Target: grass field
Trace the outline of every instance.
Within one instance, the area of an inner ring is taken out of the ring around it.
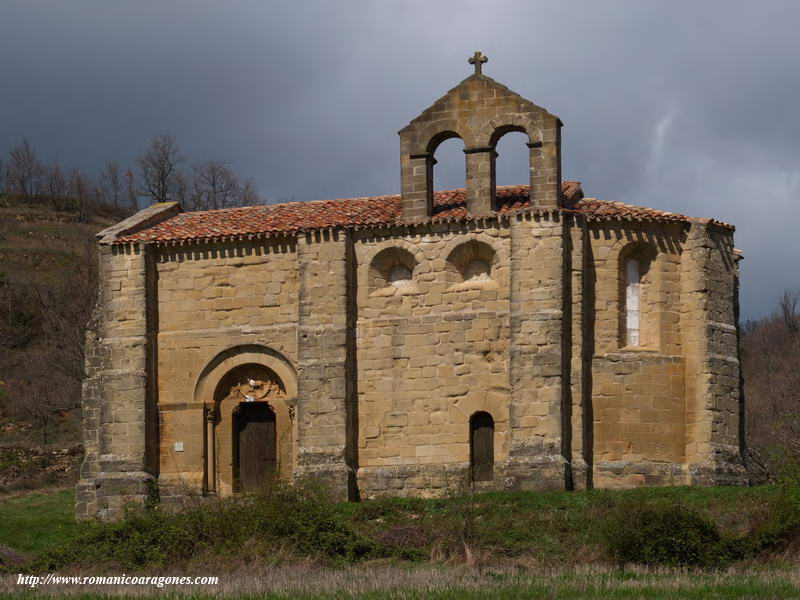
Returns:
[[[65,574],[96,575],[212,575],[221,578],[218,586],[56,586],[32,588],[17,584],[15,571],[0,577],[0,597],[71,596],[89,598],[154,595],[177,598],[218,596],[236,598],[565,598],[631,599],[636,598],[800,598],[800,568],[794,551],[779,553],[716,570],[652,569],[635,566],[617,567],[603,549],[596,521],[606,506],[623,500],[677,502],[708,515],[724,532],[743,531],[776,492],[774,487],[745,488],[731,487],[705,488],[694,487],[560,493],[487,493],[468,498],[433,500],[391,499],[332,505],[323,520],[334,532],[349,531],[382,544],[383,558],[366,558],[356,562],[338,562],[304,549],[302,554],[273,545],[259,546],[257,537],[243,544],[238,540],[224,552],[210,545],[192,555],[186,560],[168,547],[163,559],[135,564],[102,561],[104,550],[85,555],[98,557],[95,562],[79,561],[58,570]],[[0,498],[0,543],[30,556],[57,548],[82,537],[84,528],[72,519],[72,490],[23,494]],[[147,550],[163,536],[185,537],[175,522],[153,531],[145,520],[131,529],[116,528],[103,535],[108,551],[149,538],[139,549]],[[472,540],[471,559],[463,556],[463,540]],[[464,527],[466,518],[474,532],[465,537],[464,530],[454,531],[453,526]],[[223,538],[237,534],[232,522],[223,534]],[[447,549],[448,535],[457,541]],[[202,526],[214,529],[211,520]]]
[[[523,492],[491,492],[474,496],[474,506],[467,507],[483,536],[484,544],[496,554],[507,556],[525,555],[545,563],[584,562],[589,556],[576,556],[576,552],[588,553],[597,536],[595,519],[598,506],[621,499],[675,501],[696,508],[710,515],[723,529],[735,530],[745,524],[747,515],[775,493],[775,487],[693,487],[647,488],[613,491],[531,493]],[[72,488],[45,493],[38,492],[0,497],[0,543],[26,554],[46,550],[75,537],[80,529],[73,516],[74,498]],[[354,525],[363,533],[388,536],[393,532],[410,536],[419,532],[420,540],[411,540],[410,546],[425,546],[425,530],[448,516],[453,511],[454,499],[384,499],[380,500],[335,505],[336,517]]]
[[[79,528],[73,517],[74,497],[72,489],[54,491],[50,493],[31,493],[0,497],[0,545],[4,545],[25,554],[38,552],[70,540],[77,535]]]

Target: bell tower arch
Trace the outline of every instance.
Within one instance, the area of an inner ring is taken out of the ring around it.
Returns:
[[[401,193],[403,218],[410,221],[420,220],[434,215],[433,194],[433,153],[440,142],[450,137],[459,137],[463,140],[466,166],[466,195],[467,209],[470,214],[489,214],[496,210],[495,148],[498,140],[506,133],[513,131],[523,132],[528,137],[530,181],[530,200],[532,206],[547,208],[561,206],[561,168],[560,119],[482,73],[482,67],[489,59],[477,51],[469,60],[474,72],[399,131],[401,150]]]

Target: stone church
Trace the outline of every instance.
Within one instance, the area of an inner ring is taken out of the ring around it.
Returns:
[[[99,234],[100,296],[87,333],[83,405],[86,457],[76,495],[79,517],[117,518],[126,503],[143,503],[157,491],[162,502],[177,502],[189,494],[225,496],[254,490],[279,478],[312,476],[325,482],[339,499],[440,495],[466,482],[484,490],[555,490],[629,486],[742,483],[743,402],[738,355],[738,253],[730,224],[583,196],[579,182],[561,180],[560,119],[481,73],[486,59],[476,52],[471,74],[399,131],[401,194],[190,212],[173,203],[155,204]],[[496,144],[508,131],[526,134],[531,176],[524,186],[495,186]],[[466,178],[464,189],[433,191],[434,154],[442,140],[463,139]]]

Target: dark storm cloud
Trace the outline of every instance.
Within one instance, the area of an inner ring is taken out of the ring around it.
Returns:
[[[48,2],[4,0],[0,6],[0,151],[27,135],[44,158],[95,170],[111,157],[130,165],[154,134],[172,132],[190,158],[228,158],[240,174],[252,178],[265,196],[300,200],[394,192],[399,189],[398,129],[471,71],[465,59],[477,48],[491,57],[485,72],[563,119],[564,176],[582,180],[588,195],[722,219],[737,224],[737,243],[745,252],[742,289],[744,317],[763,315],[783,287],[800,287],[800,271],[794,263],[800,247],[794,224],[798,219],[800,121],[795,114],[800,98],[795,27],[800,18],[800,5],[794,2],[572,2],[364,1],[273,2],[55,0]],[[463,162],[458,145],[443,149],[437,182],[463,182]],[[501,180],[521,172],[513,138],[502,142]]]

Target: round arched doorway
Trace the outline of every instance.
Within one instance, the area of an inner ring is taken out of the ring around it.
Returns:
[[[214,391],[214,401],[208,420],[210,428],[208,457],[209,463],[208,489],[223,495],[240,492],[251,492],[269,484],[276,476],[292,476],[293,427],[293,408],[288,405],[286,388],[280,377],[272,369],[260,364],[243,364],[232,369],[221,378]]]

